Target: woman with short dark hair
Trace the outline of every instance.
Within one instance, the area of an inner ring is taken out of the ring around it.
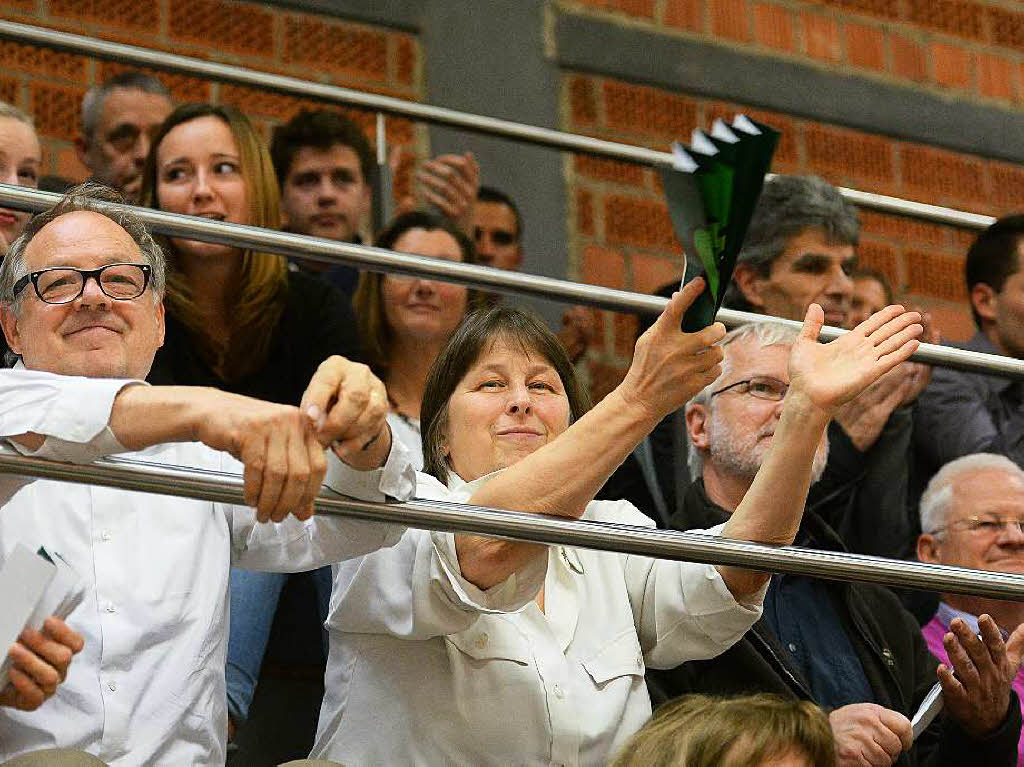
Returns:
[[[738,569],[460,534],[408,530],[395,547],[337,565],[329,628],[331,648],[314,756],[351,764],[604,764],[651,715],[644,667],[669,668],[691,659],[713,657],[740,639],[759,616],[768,575]],[[633,362],[622,384],[588,411],[572,368],[556,338],[537,317],[500,305],[468,316],[437,359],[428,379],[421,413],[426,474],[418,475],[418,497],[623,525],[654,527],[653,522],[628,502],[591,500],[608,476],[652,427],[719,376],[724,328],[718,323],[693,335],[680,332],[682,314],[704,286],[699,278],[673,297],[655,325],[638,340]],[[814,457],[834,410],[916,349],[917,315],[896,309],[825,346],[815,341],[825,318],[820,307],[813,305],[791,356],[789,392],[761,471],[732,517],[709,535],[790,544],[799,526]]]

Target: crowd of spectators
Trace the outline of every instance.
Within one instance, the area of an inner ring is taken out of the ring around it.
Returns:
[[[273,750],[273,734],[254,732],[249,708],[270,665],[308,666],[324,686],[299,689],[310,714],[292,757],[316,764],[482,764],[804,766],[1023,765],[1024,613],[1020,604],[947,593],[923,597],[876,586],[446,533],[312,515],[312,498],[322,487],[368,500],[420,498],[837,551],[1024,574],[1024,394],[1012,379],[928,366],[909,359],[920,341],[940,342],[929,314],[904,306],[884,273],[857,265],[860,216],[835,187],[816,177],[777,176],[765,183],[725,303],[767,317],[727,333],[718,323],[692,335],[679,331],[682,314],[705,285],[700,277],[656,291],[671,300],[660,318],[640,324],[631,365],[622,383],[593,407],[576,370],[594,337],[595,317],[585,308],[569,308],[555,331],[510,299],[467,287],[174,237],[152,236],[132,213],[109,213],[102,200],[507,270],[523,268],[525,222],[515,199],[491,185],[471,153],[440,155],[417,164],[414,197],[399,201],[389,221],[370,221],[382,172],[361,127],[332,109],[302,110],[264,139],[241,110],[206,104],[175,104],[159,78],[126,71],[87,92],[76,147],[91,180],[83,186],[40,177],[43,158],[31,115],[0,101],[0,182],[69,191],[57,206],[37,216],[0,208],[0,439],[17,452],[75,463],[123,453],[140,462],[241,475],[245,506],[0,477],[0,558],[18,544],[51,548],[69,560],[88,588],[82,607],[18,638],[0,697],[0,764],[222,764],[242,736]],[[965,255],[965,283],[978,333],[962,348],[1017,358],[1024,356],[1024,216],[1007,216],[980,234]],[[945,709],[923,733],[912,733],[911,717],[937,684]],[[826,323],[850,331],[828,344],[816,340]],[[274,647],[275,614],[287,646]]]

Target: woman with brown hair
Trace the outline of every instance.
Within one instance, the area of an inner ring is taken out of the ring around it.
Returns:
[[[759,616],[769,575],[738,569],[472,535],[410,530],[393,547],[336,565],[336,587],[327,624],[331,648],[314,756],[354,765],[387,764],[605,764],[651,716],[644,668],[671,668],[690,659],[715,657],[741,638]],[[473,313],[460,325],[430,370],[422,405],[424,472],[417,475],[417,497],[622,525],[653,527],[653,522],[627,501],[593,501],[603,482],[654,425],[721,374],[723,326],[716,324],[692,335],[680,331],[681,317],[704,285],[698,278],[677,293],[652,328],[639,339],[624,381],[592,409],[557,337],[534,315],[501,305]],[[834,410],[916,349],[917,316],[892,307],[828,345],[816,343],[825,315],[813,304],[791,355],[788,392],[763,467],[733,515],[710,535],[782,544],[791,543],[799,526],[814,459]]]
[[[417,470],[423,466],[420,430],[420,408],[428,373],[434,361],[475,300],[474,292],[462,286],[421,278],[365,272],[360,276],[354,302],[365,359],[387,387],[390,409],[388,420],[393,435],[411,451]],[[477,263],[474,248],[469,238],[448,221],[433,213],[414,211],[397,216],[377,238],[375,246],[387,249],[466,263]]]
[[[160,238],[167,258],[166,340],[154,359],[150,383],[209,386],[270,401],[297,406],[315,370],[327,357],[336,354],[352,359],[359,356],[354,317],[348,302],[337,289],[304,273],[289,271],[285,257],[179,238]],[[269,153],[249,120],[232,107],[190,103],[174,109],[157,132],[143,171],[142,204],[161,210],[240,224],[274,228],[280,226],[279,189]],[[229,711],[233,724],[240,724],[247,716],[285,575],[233,570],[231,577],[231,614],[227,674]],[[321,615],[310,613],[302,635],[304,643],[319,649],[331,584],[329,567],[313,572],[312,581]]]

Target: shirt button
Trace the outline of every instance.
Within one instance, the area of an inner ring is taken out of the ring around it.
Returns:
[[[793,643],[789,643],[788,646],[789,651],[795,653],[797,650],[797,646]]]
[[[557,699],[564,699],[564,690],[558,685],[553,686],[553,692]]]
[[[109,530],[102,530],[100,537],[103,542],[107,542],[110,541],[112,536]]]
[[[642,658],[641,656],[637,656],[636,661],[636,666],[638,669],[642,667],[643,663],[642,662]]]
[[[116,691],[117,687],[117,685],[115,681],[110,681],[107,685],[108,689],[112,692]]]
[[[487,633],[481,633],[476,639],[476,645],[479,649],[483,649],[488,645],[489,637]]]
[[[109,613],[114,613],[116,612],[116,608],[114,604],[109,602],[108,602],[105,607],[106,612]]]

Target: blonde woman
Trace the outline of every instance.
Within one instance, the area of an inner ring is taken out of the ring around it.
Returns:
[[[41,163],[41,151],[39,141],[31,118],[23,111],[0,100],[0,183],[37,188]],[[19,236],[30,218],[30,213],[0,207],[0,259],[14,240]],[[4,366],[8,348],[4,336],[0,332],[0,367]]]
[[[153,383],[209,386],[274,402],[298,405],[310,377],[328,355],[358,358],[356,325],[349,303],[336,288],[303,273],[290,271],[284,257],[180,238],[162,239],[168,263],[165,343],[156,356],[149,380]],[[143,172],[142,203],[157,209],[221,221],[274,228],[280,225],[279,190],[269,153],[249,120],[232,107],[188,103],[173,110],[157,132]],[[234,570],[231,579],[232,605],[228,657],[228,705],[233,725],[246,720],[278,600],[287,576]],[[314,572],[312,580],[321,615],[310,612],[302,625],[302,638],[313,647],[319,647],[331,584],[329,567]]]

